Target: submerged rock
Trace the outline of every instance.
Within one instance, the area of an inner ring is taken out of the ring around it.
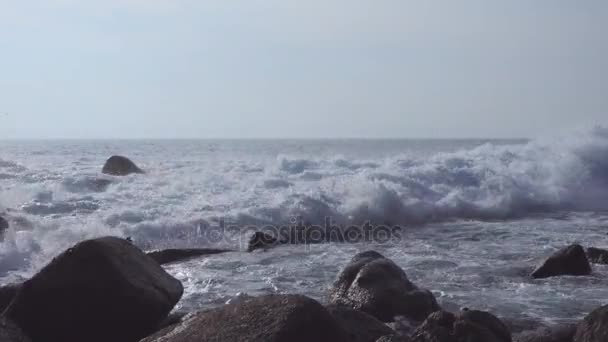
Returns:
[[[11,285],[7,285],[0,287],[0,313],[2,313],[9,305],[12,302],[16,295],[21,285],[19,284],[9,284]]]
[[[497,318],[489,313],[481,311],[466,311],[457,315],[444,311],[438,311],[433,313],[425,320],[421,326],[416,329],[411,337],[412,342],[512,342],[511,334],[505,325]]]
[[[9,225],[9,224],[7,220],[1,216],[0,217],[0,242],[4,240],[4,234],[7,229],[8,231]]]
[[[255,232],[249,240],[247,252],[252,252],[258,249],[265,249],[269,248],[278,244],[278,240],[274,237],[267,233],[259,232]]]
[[[582,246],[575,244],[564,248],[558,251],[551,256],[531,274],[532,277],[537,279],[563,275],[574,275],[576,276],[589,275],[592,271],[584,249]]]
[[[5,317],[0,316],[0,341],[3,342],[31,342],[31,341],[16,324]]]
[[[135,173],[145,173],[136,164],[129,159],[123,156],[111,156],[106,162],[102,169],[102,173],[110,175],[119,176],[124,176]]]
[[[361,311],[346,307],[333,305],[331,305],[326,307],[329,312],[343,328],[350,338],[350,342],[374,342],[383,336],[395,334],[393,330],[372,316]]]
[[[32,278],[24,283],[14,300],[4,313],[23,329],[34,341],[89,342],[124,342],[137,341],[151,332],[163,321],[182,295],[183,288],[180,282],[165,272],[156,262],[126,240],[114,237],[106,237],[81,242],[61,254]]]
[[[186,318],[176,326],[170,327],[144,339],[142,342],[166,342],[223,341],[278,342],[286,341],[295,342],[346,342],[350,340],[340,325],[321,304],[310,298],[299,295],[269,295],[244,300],[215,309],[194,314]]]
[[[348,306],[365,312],[384,322],[392,322],[396,316],[404,316],[410,319],[422,321],[431,313],[440,309],[434,296],[430,291],[421,289],[410,282],[403,270],[392,261],[373,250],[355,255],[351,261],[338,276],[330,292],[329,299],[330,303]]]
[[[514,342],[572,342],[574,335],[576,331],[576,325],[559,325],[561,326],[549,327],[545,327],[530,331],[523,332],[514,338]]]
[[[602,264],[608,264],[608,250],[597,248],[591,247],[587,249],[587,256],[589,260],[591,263]]]
[[[215,249],[167,249],[163,250],[158,250],[145,253],[150,257],[156,261],[161,265],[180,261],[201,256],[218,254],[228,252],[231,250]]]
[[[604,342],[608,341],[608,304],[595,310],[585,317],[578,325],[572,342]]]

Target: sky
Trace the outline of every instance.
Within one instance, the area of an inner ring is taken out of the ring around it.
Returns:
[[[532,137],[583,124],[608,125],[608,1],[604,0],[443,0],[241,0],[0,0],[0,139],[231,138],[487,138]]]

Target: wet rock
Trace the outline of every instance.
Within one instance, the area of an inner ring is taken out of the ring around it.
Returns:
[[[182,295],[183,288],[180,282],[169,275],[156,262],[126,240],[114,237],[105,237],[82,242],[62,253],[32,278],[24,283],[14,300],[4,313],[23,329],[34,342],[47,341],[78,342],[105,342],[109,341],[122,342],[137,341],[155,329],[163,321]]]
[[[411,341],[408,337],[404,336],[392,335],[386,335],[388,336],[384,336],[377,340],[375,341],[378,342],[411,342]]]
[[[170,327],[144,339],[142,342],[166,342],[223,341],[280,342],[284,341],[297,342],[345,342],[350,340],[340,325],[321,304],[310,298],[299,295],[269,295],[240,301],[215,309],[194,314],[185,318],[183,322],[176,326]]]
[[[355,255],[351,261],[338,276],[329,294],[329,303],[348,306],[365,312],[384,322],[392,322],[396,316],[404,316],[410,319],[422,321],[432,312],[439,310],[439,306],[433,294],[427,290],[420,289],[409,281],[404,271],[392,261],[372,250]]]
[[[536,279],[564,275],[573,275],[577,276],[588,275],[591,273],[591,268],[584,249],[582,246],[575,244],[564,248],[558,251],[551,256],[540,266],[533,272],[531,276]]]
[[[123,156],[111,156],[106,162],[102,169],[102,173],[110,175],[119,176],[124,176],[135,173],[145,173],[138,166],[129,159]]]
[[[511,335],[506,326],[496,317],[486,312],[478,311],[466,311],[457,315],[443,311],[438,311],[431,314],[416,330],[411,337],[412,342],[512,342]]]
[[[595,310],[585,317],[578,325],[572,342],[604,342],[608,341],[608,304]]]
[[[11,285],[7,285],[0,287],[0,313],[2,313],[9,305],[15,297],[20,287],[20,284],[9,284]]]
[[[0,342],[32,342],[24,333],[16,324],[5,317],[0,316]]]
[[[559,325],[561,326],[549,327],[543,327],[535,330],[522,332],[521,334],[517,335],[514,339],[515,342],[572,342],[574,335],[576,331],[576,325]]]
[[[7,229],[8,231],[9,225],[9,224],[7,220],[1,216],[0,217],[0,242],[3,241],[4,241],[4,234]]]
[[[167,249],[163,250],[158,250],[145,253],[161,265],[181,261],[192,258],[208,255],[213,255],[228,252],[231,250],[217,249]]]
[[[331,305],[326,307],[329,312],[343,328],[350,338],[349,341],[356,342],[374,342],[381,337],[387,335],[396,334],[393,330],[372,316],[361,311],[346,307],[333,305]]]
[[[602,264],[608,264],[608,250],[597,248],[591,247],[587,249],[587,256],[589,260],[591,263]]]
[[[248,245],[247,252],[252,252],[258,249],[263,249],[265,250],[278,244],[278,239],[267,233],[261,232],[255,232],[250,239]]]

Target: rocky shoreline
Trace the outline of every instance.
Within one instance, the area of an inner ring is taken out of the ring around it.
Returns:
[[[464,308],[459,312],[449,312],[442,309],[431,292],[411,282],[403,270],[391,260],[374,251],[359,253],[338,274],[325,303],[298,294],[279,294],[256,297],[242,296],[221,307],[184,314],[171,313],[183,294],[182,284],[163,269],[160,264],[225,252],[221,250],[197,249],[144,252],[127,240],[116,237],[104,237],[84,241],[66,250],[30,279],[21,284],[0,287],[0,342],[99,341],[137,342],[245,341],[346,341],[366,342],[387,341],[438,342],[608,342],[608,305],[598,308],[577,324],[548,327],[531,327],[525,331],[517,331],[491,313]],[[531,277],[590,274],[590,261],[603,262],[606,251],[571,245],[552,255],[532,273]]]

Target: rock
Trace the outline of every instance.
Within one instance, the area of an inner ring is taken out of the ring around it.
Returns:
[[[258,249],[266,249],[274,246],[279,243],[276,238],[267,233],[260,232],[256,232],[250,239],[248,245],[247,252],[252,252]]]
[[[121,156],[111,156],[106,162],[102,169],[102,173],[110,175],[119,176],[124,176],[135,173],[143,173],[145,172],[138,167],[129,159],[125,157]]]
[[[20,287],[20,284],[9,284],[11,285],[7,285],[0,287],[0,313],[4,312],[4,311],[9,305],[12,301],[16,295]]]
[[[578,325],[572,342],[604,342],[608,341],[608,304],[595,310],[585,317]]]
[[[582,246],[575,244],[564,248],[558,251],[551,256],[539,267],[532,273],[532,277],[536,279],[562,275],[573,275],[577,276],[588,275],[591,273],[591,268],[584,249]]]
[[[218,254],[222,253],[229,252],[229,250],[217,249],[167,249],[163,250],[158,250],[145,253],[161,265],[201,256]]]
[[[412,320],[422,321],[431,313],[440,309],[436,299],[430,291],[420,289],[409,281],[404,271],[393,262],[375,251],[369,251],[355,255],[351,261],[338,276],[330,292],[329,303],[348,306],[365,312],[384,322],[393,322],[395,316],[404,316]]]
[[[511,342],[512,340],[510,333],[504,324],[496,317],[486,312],[478,311],[466,311],[457,315],[443,311],[437,311],[429,316],[420,327],[418,327],[411,337],[412,342]]]
[[[331,305],[326,307],[329,312],[342,327],[350,337],[349,341],[356,342],[374,342],[381,337],[387,335],[396,334],[393,330],[372,316],[365,313],[351,308],[341,306]]]
[[[343,342],[350,341],[339,324],[322,305],[310,298],[299,295],[269,295],[241,301],[215,309],[198,313],[185,318],[181,324],[163,330],[142,340],[142,342],[166,342],[224,341],[279,342],[285,341],[296,342]]]
[[[608,250],[597,248],[596,248],[591,247],[587,249],[587,256],[589,260],[591,263],[602,264],[608,264]]]
[[[0,341],[3,342],[31,342],[31,341],[16,324],[5,317],[0,316]]]
[[[523,332],[515,337],[514,341],[517,342],[572,342],[574,335],[576,331],[576,325],[559,325],[561,326],[549,327],[543,327],[535,330]]]
[[[181,283],[165,272],[156,262],[126,240],[114,237],[105,237],[82,242],[62,253],[32,278],[24,283],[14,300],[4,313],[23,329],[35,342],[46,341],[79,342],[85,341],[94,342],[110,341],[121,342],[137,341],[158,327],[181,297],[183,290]]]
[[[8,231],[9,225],[9,224],[7,220],[1,216],[0,217],[0,242],[3,241],[4,241],[4,234],[7,229]]]
[[[411,341],[408,337],[404,336],[392,335],[386,335],[388,336],[384,336],[377,340],[375,341],[378,342],[411,342]]]

